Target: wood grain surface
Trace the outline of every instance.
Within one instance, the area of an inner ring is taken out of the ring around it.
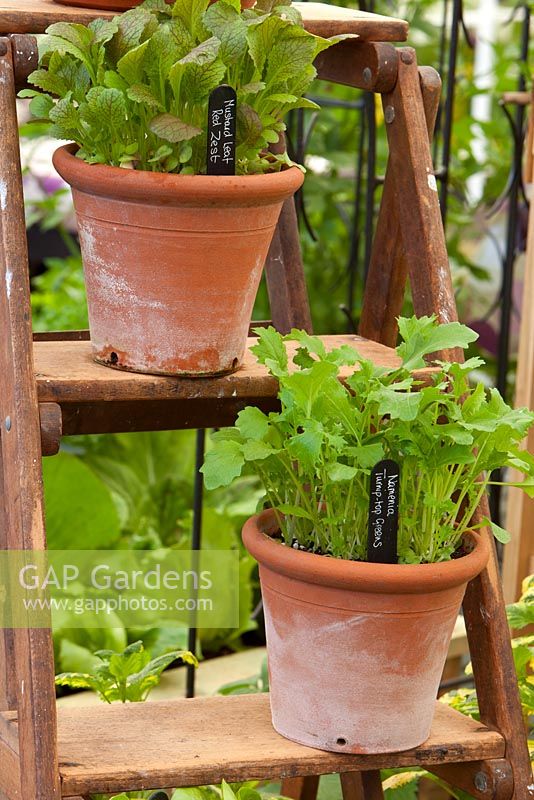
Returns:
[[[250,351],[247,352],[243,366],[234,374],[217,378],[199,378],[194,379],[147,375],[117,370],[98,364],[92,360],[89,341],[40,341],[33,343],[39,402],[99,402],[166,399],[171,400],[184,399],[198,401],[206,398],[275,397],[279,384],[257,361]],[[363,356],[382,366],[396,366],[399,362],[394,350],[354,335],[338,335],[321,337],[329,349],[346,344],[352,346]],[[296,344],[290,343],[287,350],[290,354],[295,352]],[[351,370],[347,369],[340,374],[348,375]],[[249,344],[253,344],[255,340],[249,338]]]
[[[405,41],[408,34],[408,23],[402,20],[322,3],[294,3],[302,13],[305,26],[310,32],[326,37],[343,33],[353,33],[368,41]],[[86,23],[97,17],[112,17],[117,12],[105,12],[63,5],[50,0],[0,0],[0,33],[42,33],[51,23],[59,21],[68,21]]]
[[[428,740],[418,748],[400,753],[376,755],[350,755],[325,752],[293,743],[277,734],[272,727],[268,694],[227,697],[211,697],[151,703],[58,709],[58,744],[63,796],[101,792],[219,783],[223,777],[229,781],[311,775],[393,767],[463,762],[483,758],[502,758],[505,744],[500,735],[438,702],[431,734]],[[15,714],[8,712],[4,715],[15,724]]]

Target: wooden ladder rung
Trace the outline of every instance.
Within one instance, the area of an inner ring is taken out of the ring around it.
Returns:
[[[243,366],[234,374],[216,378],[184,378],[149,375],[117,370],[98,364],[92,360],[89,341],[77,335],[73,338],[34,341],[34,362],[40,405],[54,403],[62,408],[62,435],[207,427],[221,427],[233,424],[238,413],[247,405],[254,405],[267,412],[277,409],[278,381],[259,364],[248,349]],[[320,336],[329,350],[346,344],[354,347],[364,357],[381,366],[394,367],[400,363],[393,349],[355,335]],[[428,380],[433,369],[427,369],[414,373],[418,379]],[[287,343],[289,357],[295,353],[296,343]],[[354,368],[340,369],[340,377],[347,376]],[[257,340],[249,338],[249,347]]]
[[[93,793],[189,786],[250,779],[266,779],[407,766],[426,766],[504,757],[505,744],[500,734],[438,702],[431,734],[428,740],[418,748],[394,754],[352,755],[325,752],[290,742],[279,735],[272,729],[268,695],[260,694],[122,705],[58,708],[58,740],[62,795],[66,797]],[[11,711],[3,715],[11,728],[16,728],[16,715]],[[9,736],[12,747],[17,737]]]
[[[340,8],[324,3],[301,3],[294,3],[302,13],[305,26],[313,33],[326,37],[342,33],[355,33],[365,41],[396,42],[406,41],[408,33],[408,23],[403,20],[346,8]],[[97,17],[113,17],[118,12],[108,12],[57,4],[54,0],[0,0],[0,33],[39,33],[44,31],[50,23],[60,21],[87,23]]]

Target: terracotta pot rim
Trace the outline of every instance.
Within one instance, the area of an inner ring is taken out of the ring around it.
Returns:
[[[336,588],[377,593],[419,594],[437,592],[464,584],[480,573],[487,564],[489,556],[489,544],[487,536],[470,530],[469,536],[474,545],[473,550],[462,558],[431,564],[380,564],[348,561],[295,550],[272,538],[272,534],[277,528],[274,510],[268,509],[252,517],[245,523],[242,534],[245,547],[260,564],[275,572],[300,581]]]
[[[76,144],[68,144],[58,148],[53,155],[53,163],[58,173],[74,188],[89,194],[122,200],[147,203],[155,205],[244,207],[270,205],[292,196],[302,184],[304,176],[298,167],[290,167],[280,172],[261,175],[233,176],[181,175],[132,170],[100,164],[91,165],[73,155],[78,148]]]

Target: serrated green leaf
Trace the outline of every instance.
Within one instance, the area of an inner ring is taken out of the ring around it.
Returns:
[[[47,94],[38,94],[30,101],[29,108],[32,116],[38,119],[48,119],[50,112],[54,107],[54,100]]]
[[[509,605],[508,605],[506,610],[509,626],[518,630],[534,623],[534,602],[519,601],[519,602]]]
[[[221,43],[219,54],[225,64],[232,64],[237,62],[245,53],[247,49],[247,27],[239,11],[227,0],[219,0],[208,8],[204,16],[204,23],[208,29]]]
[[[371,400],[378,403],[378,412],[382,415],[387,415],[393,419],[399,419],[405,421],[412,421],[417,417],[421,400],[421,394],[418,392],[413,392],[399,391],[392,387],[388,386],[384,386],[372,393]]]
[[[80,107],[80,117],[89,124],[94,125],[98,127],[103,125],[107,128],[119,129],[126,123],[126,104],[124,94],[119,90],[114,88],[94,87],[87,93],[87,102]]]
[[[119,24],[117,19],[110,20],[100,19],[101,18],[90,21],[88,28],[94,33],[94,42],[98,44],[103,44],[111,40],[111,39],[119,29]]]
[[[456,322],[437,325],[434,317],[413,317],[409,319],[399,318],[399,331],[404,341],[397,348],[397,353],[402,360],[405,370],[412,371],[425,366],[424,356],[446,349],[460,348],[465,349],[471,343],[478,339],[478,334],[471,330],[466,326]]]
[[[202,103],[215,88],[221,83],[226,72],[226,67],[222,60],[216,58],[212,63],[204,65],[193,63],[187,65],[184,72],[181,85],[183,97],[187,98],[187,102],[193,105]]]
[[[239,443],[231,440],[222,440],[217,443],[216,449],[208,450],[201,472],[203,473],[205,486],[209,490],[228,485],[237,477],[241,474],[244,462],[243,449]]]
[[[151,109],[161,110],[162,108],[161,104],[148,86],[141,84],[134,84],[127,89],[127,95],[130,100],[143,105]]]
[[[194,126],[184,122],[177,117],[171,114],[161,114],[151,120],[149,127],[151,131],[161,138],[172,143],[175,143],[191,139],[201,134],[202,130]]]
[[[251,347],[251,352],[255,355],[259,362],[265,365],[275,376],[279,377],[287,374],[287,369],[288,361],[286,349],[284,345],[283,337],[271,326],[264,328],[258,328],[253,330],[258,336],[258,343]]]
[[[82,58],[87,55],[88,49],[95,40],[95,34],[91,28],[81,24],[76,23],[58,22],[50,25],[46,30],[46,34],[58,40],[62,40],[69,43],[80,53]],[[72,50],[67,51],[72,53]]]
[[[202,22],[203,15],[208,7],[209,0],[176,0],[172,8],[172,13],[173,17],[180,19],[184,24],[193,37],[202,38],[203,29]]]
[[[279,512],[286,515],[309,520],[313,520],[312,516],[307,510],[302,507],[289,504],[281,504],[276,507]]]
[[[267,58],[267,68],[265,80],[269,83],[279,83],[293,77],[309,66],[315,56],[316,48],[314,37],[302,29],[296,26],[290,26],[277,38]]]
[[[281,32],[290,26],[289,20],[283,20],[279,17],[275,16],[270,16],[259,24],[248,26],[247,33],[247,39],[249,48],[249,52],[260,75],[262,75],[268,56]]]
[[[71,101],[70,94],[64,98],[60,99],[50,111],[49,116],[50,120],[56,124],[57,133],[61,133],[61,138],[68,139],[76,135],[80,124],[80,116],[78,111]]]

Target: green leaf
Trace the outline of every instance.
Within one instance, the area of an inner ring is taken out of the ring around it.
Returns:
[[[384,450],[383,445],[379,442],[361,446],[344,448],[344,452],[348,455],[355,459],[359,467],[363,469],[372,469],[384,456]]]
[[[392,386],[384,386],[371,394],[369,399],[373,402],[378,402],[378,413],[381,415],[388,415],[393,419],[399,419],[405,421],[411,421],[415,420],[418,414],[421,401],[421,392],[415,392],[397,391]]]
[[[178,18],[182,21],[192,36],[201,38],[203,30],[202,21],[203,16],[209,4],[209,0],[176,0],[172,8],[173,17]]]
[[[518,630],[534,623],[534,602],[519,601],[519,602],[506,606],[507,616],[510,627]]]
[[[134,84],[127,89],[127,95],[130,100],[156,110],[161,110],[162,106],[149,87],[143,84]]]
[[[79,549],[80,541],[88,549],[93,549],[110,547],[119,539],[120,530],[117,512],[109,489],[79,458],[65,453],[61,453],[52,459],[43,459],[43,469],[48,543],[51,549]]]
[[[69,94],[64,98],[60,99],[50,111],[49,116],[50,120],[55,123],[55,134],[57,138],[71,139],[76,137],[80,124],[80,116],[78,110],[73,104]]]
[[[233,790],[229,784],[223,779],[221,783],[222,800],[236,800],[236,796]]]
[[[95,39],[95,33],[89,28],[84,25],[75,23],[58,22],[49,26],[46,30],[46,34],[57,45],[57,49],[70,53],[83,60],[89,56],[89,49]]]
[[[60,96],[69,91],[71,87],[69,87],[61,76],[45,69],[38,69],[31,73],[28,78],[28,82],[48,93],[55,95]]]
[[[96,19],[89,22],[88,29],[92,31],[94,35],[94,42],[98,44],[103,44],[111,40],[111,39],[117,32],[119,28],[119,24],[117,19],[108,20],[102,19]]]
[[[399,318],[399,330],[403,341],[397,348],[397,353],[402,360],[404,369],[411,371],[425,366],[424,356],[430,355],[440,350],[458,348],[466,349],[468,345],[478,339],[478,334],[471,330],[465,325],[455,322],[438,325],[435,317]]]
[[[188,64],[184,71],[182,81],[182,97],[187,99],[189,105],[201,104],[206,99],[213,89],[217,87],[222,81],[226,72],[226,66],[218,57],[212,63],[203,65],[195,63]]]
[[[116,63],[124,56],[126,52],[138,46],[146,37],[146,32],[155,24],[156,20],[155,16],[146,9],[139,7],[123,12],[118,19],[118,30],[110,42],[110,52]]]
[[[217,56],[222,43],[215,37],[211,37],[193,49],[188,54],[181,58],[179,63],[183,65],[188,64],[206,65],[212,63]]]
[[[86,103],[80,106],[80,115],[82,119],[90,125],[94,126],[99,130],[104,126],[108,129],[120,130],[126,121],[126,105],[125,98],[122,92],[115,88],[106,88],[98,86],[93,88],[88,92]]]
[[[271,445],[261,441],[247,440],[243,446],[243,454],[246,461],[260,461],[280,452],[278,449],[272,447]]]
[[[204,463],[200,471],[203,473],[205,486],[209,490],[224,486],[228,486],[234,479],[240,475],[243,467],[244,462],[243,447],[235,441],[227,440],[217,442],[216,449],[208,450]]]
[[[149,124],[150,130],[161,138],[172,143],[189,140],[201,134],[202,130],[194,126],[184,122],[177,117],[171,114],[165,113],[153,118]]]
[[[269,369],[271,373],[277,377],[287,375],[288,358],[282,335],[275,330],[272,326],[265,328],[258,328],[254,329],[254,333],[258,335],[258,343],[251,347],[251,351],[256,357],[260,363],[265,365]]]
[[[246,148],[251,148],[257,143],[263,132],[263,124],[257,112],[249,105],[244,103],[239,103],[237,109],[237,142],[238,146]]]
[[[262,75],[267,58],[273,47],[280,33],[292,24],[288,21],[276,16],[270,16],[259,24],[248,27],[247,34],[248,45],[250,54],[259,73]]]
[[[226,64],[234,64],[244,55],[247,49],[247,27],[238,10],[226,0],[219,0],[208,8],[204,16],[204,22],[209,31],[220,40],[221,44],[219,55]]]
[[[235,424],[242,436],[246,439],[252,439],[263,440],[269,431],[269,421],[267,416],[259,409],[255,407],[247,407],[239,413]]]
[[[291,458],[297,460],[307,470],[313,469],[320,459],[324,435],[319,423],[314,424],[310,424],[308,428],[302,432],[292,437],[287,441],[286,446],[288,452]]]
[[[504,544],[508,543],[510,541],[511,537],[510,533],[492,521],[490,521],[490,526],[493,534],[496,539],[500,542]]]
[[[33,117],[40,119],[48,119],[50,112],[54,107],[54,100],[47,94],[39,94],[31,100],[29,107]]]
[[[341,482],[353,480],[359,471],[355,468],[338,462],[327,465],[327,472],[329,479],[335,482]]]
[[[302,330],[292,329],[288,335],[284,337],[285,341],[296,341],[308,352],[316,355],[323,359],[327,357],[326,349],[322,341],[319,337],[308,334],[306,331]]]
[[[142,82],[144,69],[143,68],[146,51],[150,40],[146,40],[136,47],[131,49],[122,56],[117,63],[117,69],[119,73],[130,85],[137,84]]]
[[[313,36],[297,26],[291,26],[276,38],[274,45],[268,53],[266,79],[267,83],[279,83],[297,75],[313,61],[316,51],[316,45]]]

